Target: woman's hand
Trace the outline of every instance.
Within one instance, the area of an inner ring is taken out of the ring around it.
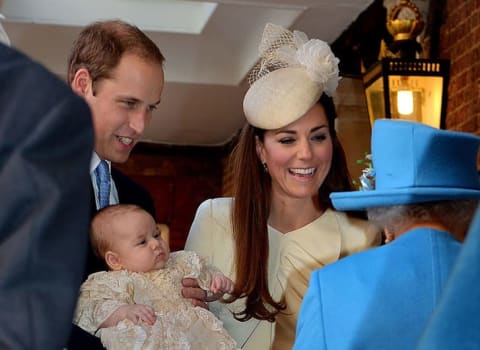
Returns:
[[[206,291],[200,288],[197,280],[193,278],[183,278],[182,283],[183,287],[181,292],[183,297],[191,300],[191,304],[194,306],[199,306],[208,309],[207,302],[206,304],[207,295]]]

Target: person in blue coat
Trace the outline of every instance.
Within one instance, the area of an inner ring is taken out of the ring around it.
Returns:
[[[436,129],[423,124],[400,120],[376,120],[372,136],[373,190],[331,193],[331,198],[336,209],[341,210],[367,209],[369,218],[383,228],[388,244],[352,255],[312,273],[307,293],[303,300],[297,326],[294,349],[390,349],[414,349],[439,299],[451,269],[455,262],[480,198],[480,187],[476,165],[477,156],[480,138],[471,134]]]
[[[477,209],[477,213],[470,228],[464,244],[443,292],[439,303],[431,317],[416,350],[449,350],[454,349],[475,350],[480,347],[480,266],[480,209]]]

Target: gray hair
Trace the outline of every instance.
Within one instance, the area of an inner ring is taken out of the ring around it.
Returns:
[[[402,232],[404,228],[416,224],[421,224],[427,222],[433,222],[445,226],[452,235],[456,233],[463,237],[467,231],[478,205],[478,200],[458,200],[430,202],[368,208],[367,211],[369,220],[382,227],[396,233]]]

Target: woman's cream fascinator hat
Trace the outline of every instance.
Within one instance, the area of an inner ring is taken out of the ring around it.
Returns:
[[[291,32],[277,25],[268,23],[265,27],[259,49],[260,61],[249,74],[248,79],[250,87],[244,98],[243,107],[247,121],[253,126],[267,130],[277,129],[286,126],[303,116],[318,100],[323,92],[332,97],[337,87],[339,79],[338,59],[333,54],[328,44],[320,39],[308,39],[305,33],[298,31]]]

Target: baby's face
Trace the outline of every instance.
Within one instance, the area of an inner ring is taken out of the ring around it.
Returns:
[[[152,217],[145,212],[139,211],[132,211],[116,219],[114,226],[114,241],[112,247],[112,251],[116,253],[121,265],[121,269],[137,272],[146,272],[164,268],[170,252],[168,245],[161,237],[157,229],[156,224]]]

